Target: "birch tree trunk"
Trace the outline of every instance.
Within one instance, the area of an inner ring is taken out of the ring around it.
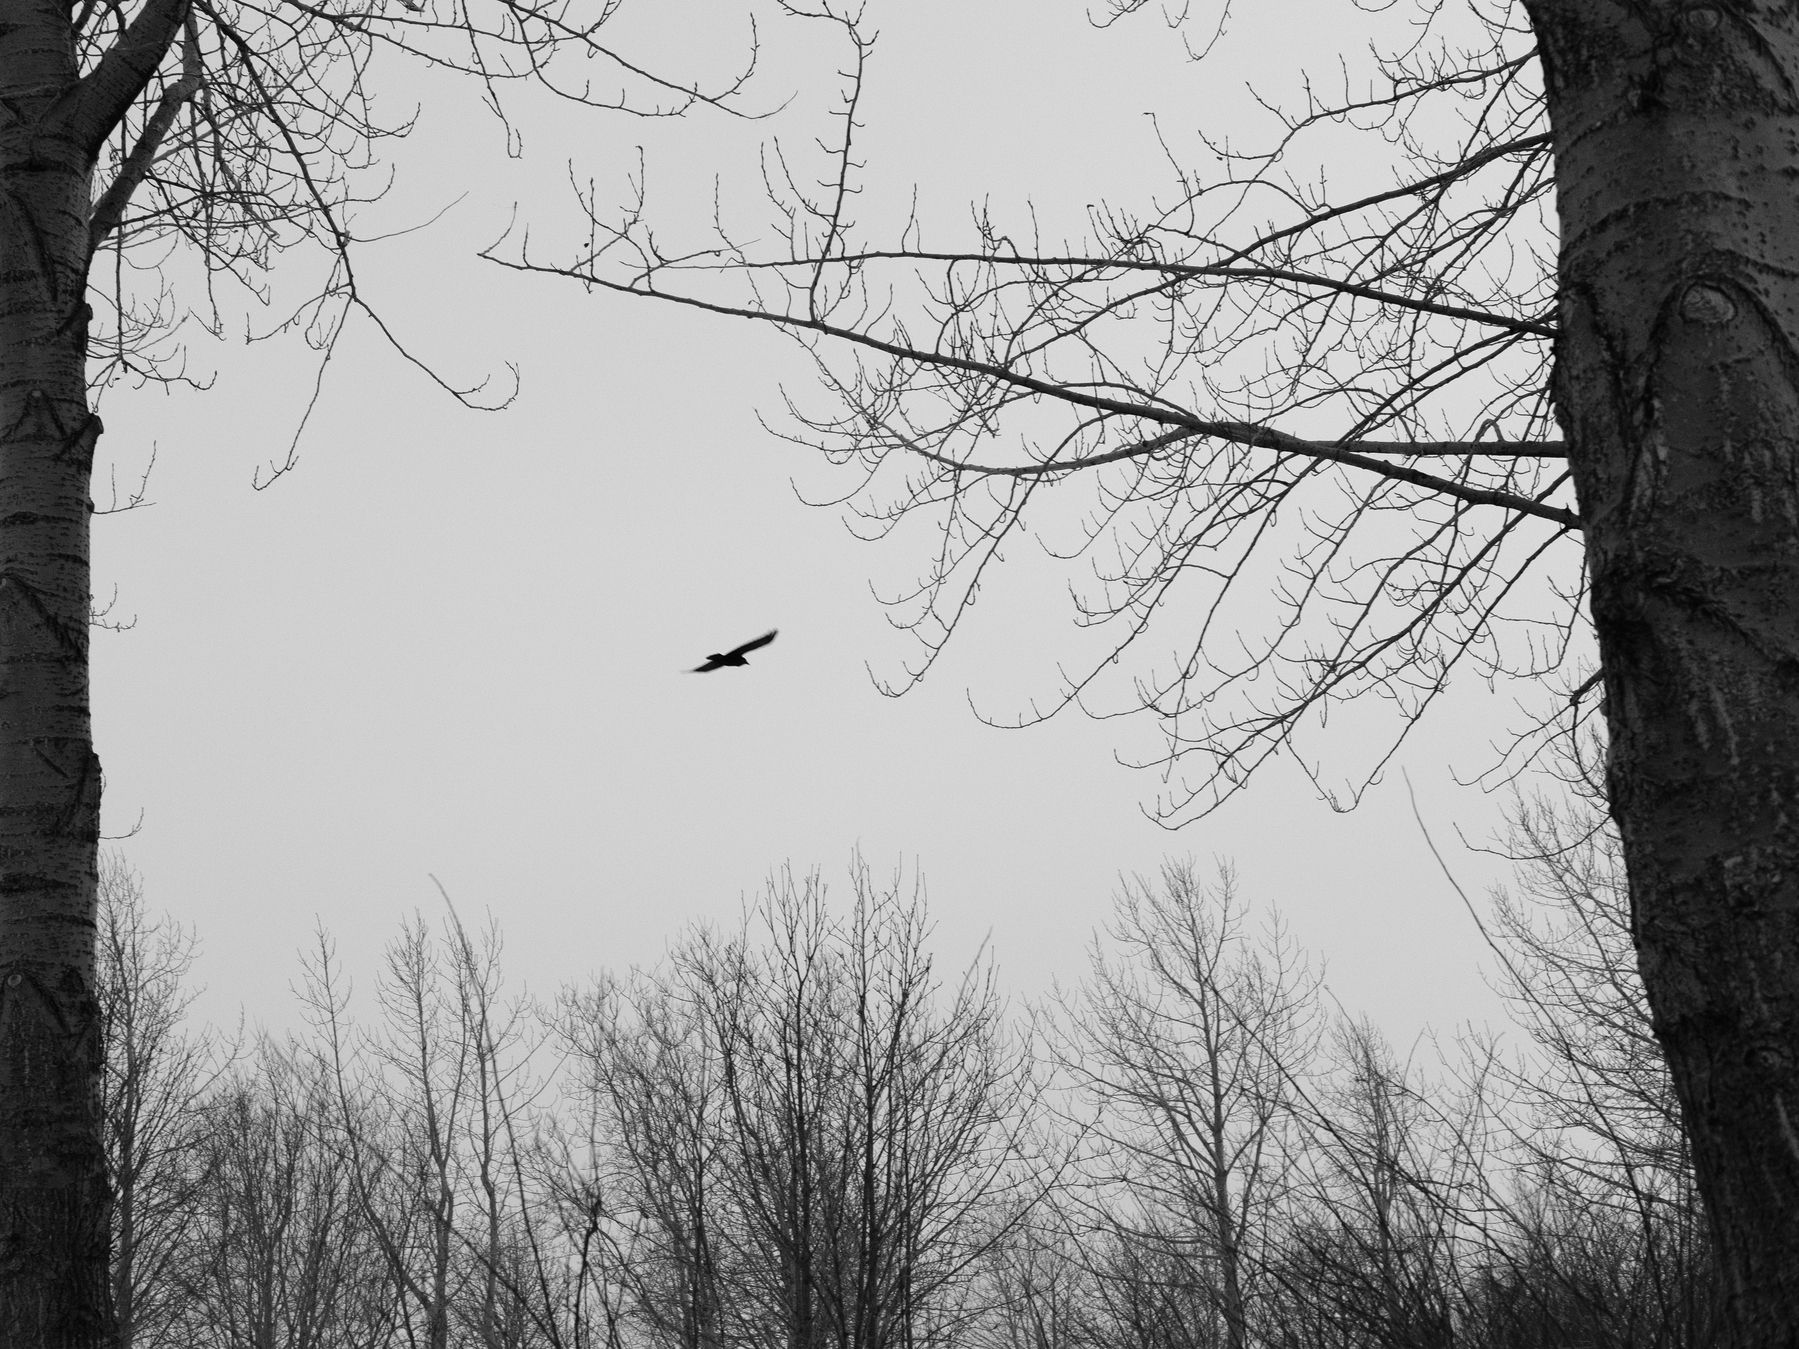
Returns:
[[[1540,43],[1554,137],[1562,240],[1556,390],[1578,488],[1611,739],[1609,800],[1622,834],[1640,969],[1684,1114],[1741,1341],[1747,1347],[1799,1344],[1799,350],[1799,7],[1738,0],[1691,4],[1662,0],[1525,0]]]
[[[106,1180],[98,1114],[99,1053],[94,967],[100,769],[91,746],[87,657],[89,610],[89,471],[100,423],[90,414],[85,376],[86,294],[94,127],[80,106],[73,33],[66,6],[10,3],[0,30],[0,1344],[28,1349],[85,1349],[108,1339]]]

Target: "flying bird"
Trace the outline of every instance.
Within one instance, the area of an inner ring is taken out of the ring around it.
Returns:
[[[712,653],[707,656],[705,663],[691,671],[695,673],[707,673],[727,666],[738,667],[747,666],[747,654],[771,643],[777,635],[777,630],[771,630],[765,634],[746,642],[725,653]]]

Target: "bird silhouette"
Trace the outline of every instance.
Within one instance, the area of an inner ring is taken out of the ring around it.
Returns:
[[[777,635],[777,630],[771,630],[765,634],[746,642],[725,653],[711,653],[706,658],[706,662],[689,672],[704,673],[727,667],[741,667],[747,665],[747,654],[771,643]]]

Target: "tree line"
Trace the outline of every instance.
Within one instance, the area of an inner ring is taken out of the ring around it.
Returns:
[[[114,1193],[109,1284],[122,1349],[357,1349],[404,1345],[571,1349],[1088,1349],[1698,1346],[1724,1343],[1721,1292],[1677,1109],[1633,966],[1617,844],[1592,789],[1517,803],[1509,823],[1517,883],[1491,905],[1489,931],[1518,1035],[1473,1034],[1404,1051],[1338,1003],[1272,909],[1246,899],[1231,870],[1178,861],[1122,883],[1082,980],[1030,1005],[1007,1000],[990,957],[946,975],[934,960],[922,887],[854,865],[841,902],[818,873],[777,872],[731,929],[693,928],[657,964],[530,999],[507,991],[498,926],[407,920],[384,950],[370,1008],[353,1007],[342,962],[326,933],[302,961],[303,1032],[230,1035],[189,1021],[194,935],[153,914],[140,879],[115,855],[102,868],[101,943],[105,1145]]]

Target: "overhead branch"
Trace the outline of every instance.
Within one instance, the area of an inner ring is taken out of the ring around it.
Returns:
[[[95,155],[154,77],[189,17],[191,0],[149,0],[87,76],[81,78],[66,101],[53,114],[88,153]]]
[[[1293,269],[1232,264],[1200,265],[1172,261],[1103,256],[1049,256],[874,250],[828,257],[789,259],[735,265],[731,270],[813,270],[828,262],[850,268],[872,262],[962,264],[1010,268],[1065,269],[1089,271],[1143,272],[1166,277],[1169,283],[1204,280],[1234,281],[1251,280],[1282,282],[1332,293],[1369,299],[1380,304],[1418,313],[1459,319],[1527,335],[1554,338],[1558,330],[1553,323],[1416,298],[1382,288]]]
[[[1507,445],[1479,442],[1328,442],[1308,440],[1253,423],[1225,421],[1195,421],[1165,434],[1101,454],[1021,466],[987,466],[965,462],[928,449],[904,437],[898,437],[911,453],[957,471],[983,476],[1036,477],[1088,469],[1108,463],[1153,456],[1171,446],[1192,439],[1214,439],[1349,465],[1474,504],[1499,506],[1578,530],[1581,522],[1574,512],[1514,493],[1474,486],[1437,475],[1372,458],[1371,454],[1457,454],[1469,456],[1495,454],[1506,457],[1566,458],[1565,444],[1548,441],[1539,446]]]
[[[1237,251],[1237,256],[1243,257],[1281,241],[1312,231],[1332,220],[1354,215],[1402,198],[1419,197],[1468,177],[1473,171],[1491,162],[1520,153],[1547,154],[1551,148],[1551,136],[1546,132],[1540,132],[1487,147],[1440,172],[1313,213],[1300,223],[1260,236],[1250,245]]]
[[[166,88],[114,179],[95,206],[90,224],[89,239],[90,256],[117,229],[132,195],[147,176],[180,110],[198,94],[204,78],[196,23],[190,9],[183,22],[182,77]]]
[[[1206,437],[1338,462],[1476,504],[1495,505],[1551,521],[1569,530],[1581,527],[1576,513],[1513,493],[1472,486],[1403,465],[1383,462],[1378,455],[1432,454],[1469,456],[1492,453],[1517,458],[1527,447],[1479,442],[1332,442],[1308,440],[1250,422],[1202,420],[1173,407],[1101,395],[1023,373],[991,362],[911,347],[811,318],[707,301],[628,282],[610,281],[590,270],[500,258],[489,249],[482,256],[515,270],[564,276],[619,293],[657,299],[713,313],[772,324],[783,329],[816,333],[915,363],[974,374],[1051,399],[1104,413],[1170,425],[1170,432],[1109,453],[1071,461],[1009,468],[968,464],[913,446],[918,454],[969,473],[1021,477],[1063,472],[1122,459],[1145,456],[1185,439]],[[1535,453],[1546,458],[1566,456],[1566,446],[1548,441]]]
[[[611,281],[590,268],[556,266],[502,258],[489,247],[479,255],[511,270],[566,277],[592,287],[635,297],[653,299],[705,312],[769,324],[786,331],[813,333],[919,365],[980,376],[1006,386],[1098,412],[1133,417],[1186,430],[1194,428],[1191,416],[1178,408],[1100,394],[1030,375],[1000,364],[885,340],[866,333],[809,317],[711,301],[656,289],[645,281]]]

